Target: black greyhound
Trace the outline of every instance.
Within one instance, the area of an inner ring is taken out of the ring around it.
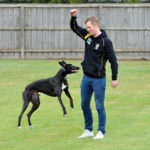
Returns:
[[[68,83],[66,79],[67,74],[76,73],[80,68],[71,64],[67,64],[66,62],[62,61],[63,62],[59,62],[59,63],[62,67],[57,73],[54,77],[38,80],[26,86],[26,87],[22,95],[23,101],[23,106],[22,111],[19,117],[18,122],[18,128],[21,129],[21,122],[22,116],[28,106],[31,101],[33,105],[30,111],[27,115],[28,119],[29,127],[32,128],[32,124],[31,123],[30,118],[33,112],[38,108],[40,104],[40,100],[38,92],[40,92],[48,95],[49,96],[58,97],[58,99],[62,107],[64,116],[67,116],[67,113],[62,101],[61,96],[62,91],[64,90],[65,94],[69,97],[70,101],[70,105],[72,109],[74,108],[73,101],[73,100],[68,90]]]

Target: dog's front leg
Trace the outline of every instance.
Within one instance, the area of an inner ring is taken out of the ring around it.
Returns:
[[[73,110],[74,107],[73,100],[68,90],[68,89],[67,87],[64,91],[66,95],[70,100],[70,106]]]
[[[58,99],[61,106],[63,110],[64,116],[67,116],[67,113],[64,105],[62,101],[61,96],[58,96]]]

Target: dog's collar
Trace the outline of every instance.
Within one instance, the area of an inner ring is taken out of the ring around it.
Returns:
[[[62,67],[62,70],[66,72],[65,68]]]

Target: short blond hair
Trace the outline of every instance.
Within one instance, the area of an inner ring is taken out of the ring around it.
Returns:
[[[85,24],[89,22],[91,22],[92,25],[97,24],[97,26],[99,26],[99,22],[98,21],[95,17],[91,16],[89,17],[87,17],[86,21],[85,19]]]

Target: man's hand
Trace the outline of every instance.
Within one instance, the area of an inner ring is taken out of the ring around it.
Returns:
[[[76,15],[77,17],[77,9],[72,9],[71,11],[70,9],[70,14],[75,17]]]
[[[116,88],[118,85],[118,81],[116,80],[112,80],[111,86],[114,88]]]

